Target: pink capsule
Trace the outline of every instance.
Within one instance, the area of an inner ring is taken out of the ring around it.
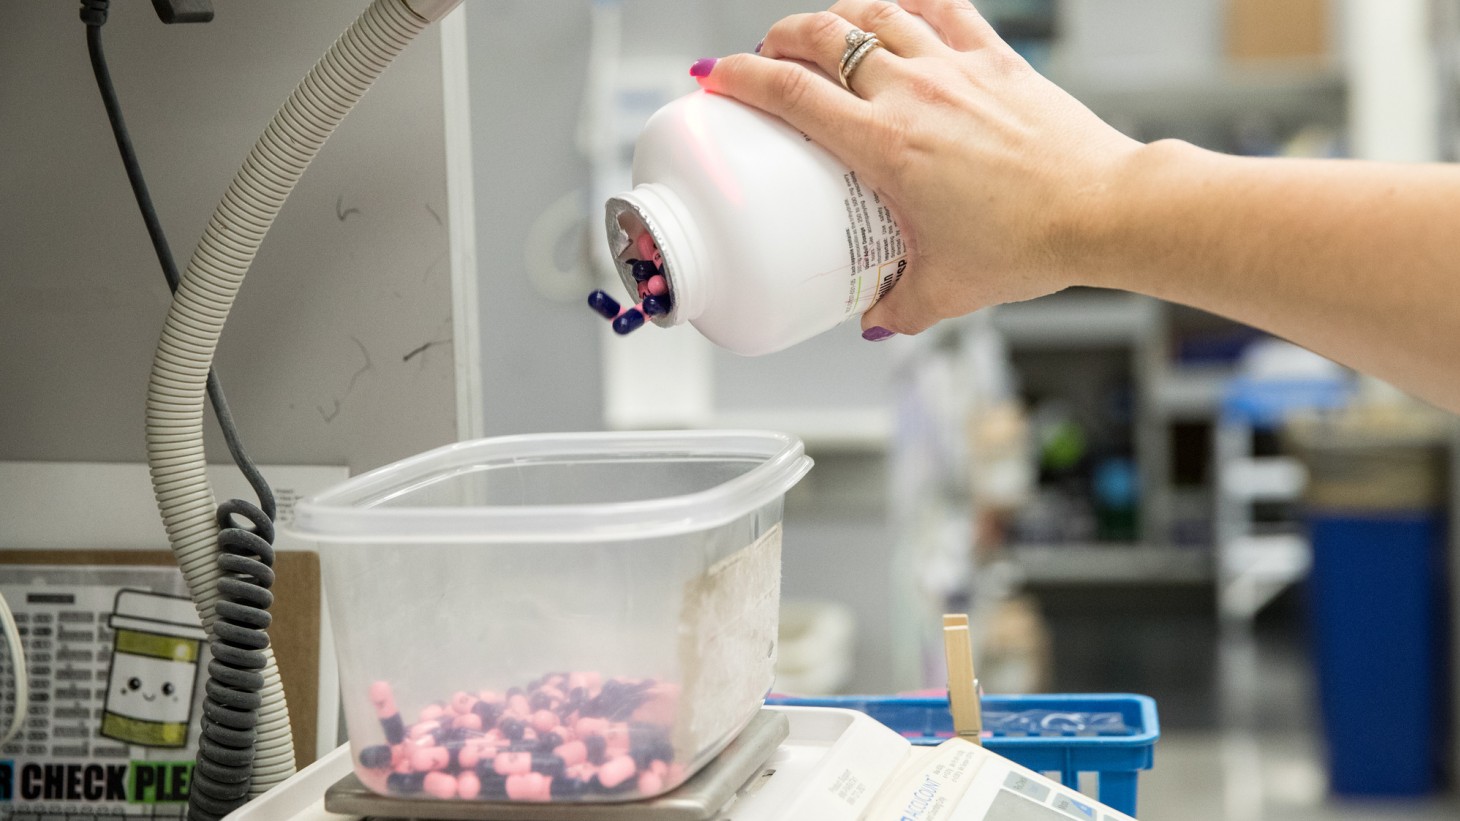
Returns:
[[[667,763],[661,760],[656,759],[650,763],[649,770],[662,779],[667,776],[669,767]]]
[[[627,755],[619,755],[606,761],[598,770],[597,777],[600,783],[607,789],[612,789],[635,775],[637,768],[633,759]]]
[[[459,691],[452,696],[451,704],[451,708],[455,713],[464,715],[470,713],[472,708],[478,699],[474,696],[464,691]]]
[[[600,718],[585,717],[578,719],[574,727],[575,731],[580,738],[585,738],[594,735],[601,735],[608,728],[609,723],[606,719]]]
[[[645,298],[651,294],[648,284],[645,282],[636,283],[636,288],[638,299],[642,301]]]
[[[356,774],[361,783],[372,792],[381,795],[386,795],[390,793],[388,785],[388,775],[385,771],[375,770],[357,770]]]
[[[457,796],[462,799],[467,800],[472,800],[478,797],[481,785],[480,780],[476,774],[468,769],[457,777]]]
[[[559,725],[558,716],[549,710],[539,710],[532,715],[531,720],[531,727],[540,734],[544,734],[552,731]]]
[[[532,757],[530,752],[504,752],[496,754],[493,764],[494,771],[501,775],[511,775],[531,772]]]
[[[534,801],[545,802],[551,799],[551,778],[535,771],[509,776],[506,780],[505,787],[508,798],[515,801]]]
[[[434,735],[442,726],[439,721],[428,721],[424,720],[411,726],[408,731],[408,736],[411,740],[419,742],[423,739],[427,739],[434,745]]]
[[[663,275],[655,275],[648,280],[644,285],[649,295],[662,296],[668,292],[668,286],[667,281]]]
[[[474,713],[467,713],[457,717],[453,724],[453,728],[468,730],[474,732],[480,732],[483,728],[481,717]]]
[[[445,714],[446,710],[444,706],[440,704],[432,704],[421,709],[418,716],[418,720],[422,722],[435,721],[441,718]]]
[[[588,686],[586,674],[581,672],[573,672],[568,675],[567,688],[570,691],[574,689],[582,688],[586,690]]]
[[[665,726],[672,726],[677,718],[679,689],[676,685],[660,683],[653,686],[645,694],[644,700],[635,710],[631,717],[634,721]]]
[[[586,760],[587,754],[586,745],[581,741],[573,740],[554,748],[554,754],[563,759],[564,763],[570,767],[581,763]]]
[[[651,771],[646,771],[639,774],[638,781],[638,791],[643,796],[654,796],[664,791],[664,785],[662,777]]]
[[[520,694],[516,694],[507,699],[507,709],[512,712],[524,718],[530,715],[531,711],[528,700],[525,695]]]
[[[369,697],[377,712],[378,718],[387,718],[398,713],[393,695],[392,689],[388,682],[378,681],[372,684],[369,691]]]
[[[427,772],[445,769],[450,759],[450,752],[445,747],[420,747],[415,750],[411,757],[411,764],[414,772]]]
[[[646,232],[638,236],[635,243],[640,259],[651,259],[658,251],[657,247],[651,234]]]
[[[504,696],[499,692],[484,689],[479,691],[477,695],[480,701],[490,704],[501,704],[504,700]]]
[[[425,792],[439,799],[451,799],[456,797],[458,788],[457,779],[453,776],[443,772],[431,772],[424,778],[423,787]]]

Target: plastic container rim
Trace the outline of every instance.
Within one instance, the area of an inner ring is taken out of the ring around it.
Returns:
[[[293,522],[283,529],[295,537],[340,546],[358,543],[460,544],[465,543],[585,543],[673,536],[720,526],[789,491],[813,466],[800,439],[786,433],[746,430],[676,430],[652,431],[530,434],[479,439],[445,445],[362,474],[297,503]],[[570,458],[609,459],[616,456],[644,458],[658,455],[764,460],[742,475],[702,491],[653,499],[590,504],[381,507],[381,503],[448,473],[467,471],[488,464],[550,463]]]

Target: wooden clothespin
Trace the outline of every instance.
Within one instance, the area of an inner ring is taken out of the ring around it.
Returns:
[[[943,619],[943,631],[950,706],[956,735],[981,746],[982,721],[978,682],[974,670],[972,648],[968,617],[964,614],[944,614]]]

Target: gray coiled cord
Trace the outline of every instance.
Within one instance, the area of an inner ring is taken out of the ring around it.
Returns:
[[[235,498],[218,507],[220,566],[225,575],[217,581],[219,593],[213,635],[198,755],[189,794],[189,818],[211,820],[221,818],[248,800],[259,710],[268,642],[269,608],[273,599],[274,526],[271,514]],[[234,515],[248,520],[253,530],[233,525]]]

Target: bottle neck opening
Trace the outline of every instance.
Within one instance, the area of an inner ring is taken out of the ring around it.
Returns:
[[[607,200],[605,228],[615,267],[623,284],[631,295],[637,295],[637,283],[633,276],[631,261],[640,259],[639,240],[647,233],[662,256],[662,272],[668,284],[672,304],[668,314],[650,318],[657,324],[667,327],[692,321],[703,313],[707,296],[701,280],[704,276],[698,238],[686,207],[673,191],[658,182],[637,185],[632,191]]]

